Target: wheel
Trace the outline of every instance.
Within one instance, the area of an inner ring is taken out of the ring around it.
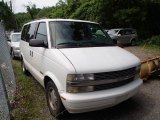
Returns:
[[[23,59],[21,59],[21,65],[23,73],[26,73],[24,74],[29,75],[29,71],[26,69]]]
[[[55,85],[52,81],[50,81],[47,83],[46,90],[46,94],[47,102],[49,109],[51,113],[54,117],[59,117],[63,114],[60,114],[64,112],[62,111],[65,111],[64,107],[61,100],[57,89]]]
[[[15,57],[13,49],[11,49],[11,58],[14,59]]]
[[[134,46],[136,45],[136,40],[134,38],[131,42],[131,45]]]

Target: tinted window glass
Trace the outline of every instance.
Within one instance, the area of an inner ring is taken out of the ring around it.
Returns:
[[[99,25],[94,23],[83,22],[65,21],[59,21],[57,22],[50,22],[51,36],[51,37],[54,37],[54,35],[52,36],[52,33],[53,35],[55,31],[55,42],[57,48],[64,48],[81,47],[97,47],[108,46],[112,46],[113,44],[113,42],[107,33],[104,32]],[[54,28],[55,26],[55,30]],[[52,39],[53,41],[53,38]]]
[[[21,40],[26,41],[26,39],[28,31],[28,25],[25,25],[23,28],[22,33]]]
[[[133,32],[131,30],[126,30],[126,35],[129,35]]]
[[[120,30],[119,33],[119,34],[124,35],[125,35],[125,31],[124,30]]]
[[[47,30],[46,23],[40,23],[38,27],[38,29],[36,35],[36,39],[40,40],[44,40],[47,41]]]
[[[34,39],[34,34],[36,26],[36,23],[31,23],[33,24],[28,25],[28,31],[26,35],[26,40],[28,43],[30,39]]]
[[[12,37],[11,41],[14,42],[19,42],[20,40],[20,38],[21,34],[13,34]]]

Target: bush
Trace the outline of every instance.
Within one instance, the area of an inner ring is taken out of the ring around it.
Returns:
[[[149,45],[156,45],[160,47],[160,35],[156,36],[153,36],[150,38],[146,40],[146,43]]]

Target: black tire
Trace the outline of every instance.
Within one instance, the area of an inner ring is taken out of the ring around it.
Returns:
[[[53,116],[57,118],[58,116],[58,118],[62,116],[62,115],[65,110],[65,109],[62,102],[58,92],[57,88],[53,82],[51,81],[49,81],[46,86],[46,93],[47,103],[50,111]]]
[[[11,49],[10,55],[11,53],[11,58],[14,59],[15,57],[13,49]]]
[[[131,46],[135,46],[136,44],[136,40],[134,38],[131,42]]]
[[[21,60],[21,64],[22,70],[24,74],[29,75],[29,72],[26,68],[22,57]]]

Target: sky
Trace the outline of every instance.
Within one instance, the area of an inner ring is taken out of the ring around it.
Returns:
[[[41,8],[49,6],[53,6],[57,4],[56,3],[60,0],[10,0],[13,1],[13,12],[15,13],[22,12],[26,12],[26,7],[25,9],[24,5],[28,5],[30,1],[32,4],[36,4],[37,9],[38,8]],[[11,1],[9,0],[3,0],[6,1]]]

